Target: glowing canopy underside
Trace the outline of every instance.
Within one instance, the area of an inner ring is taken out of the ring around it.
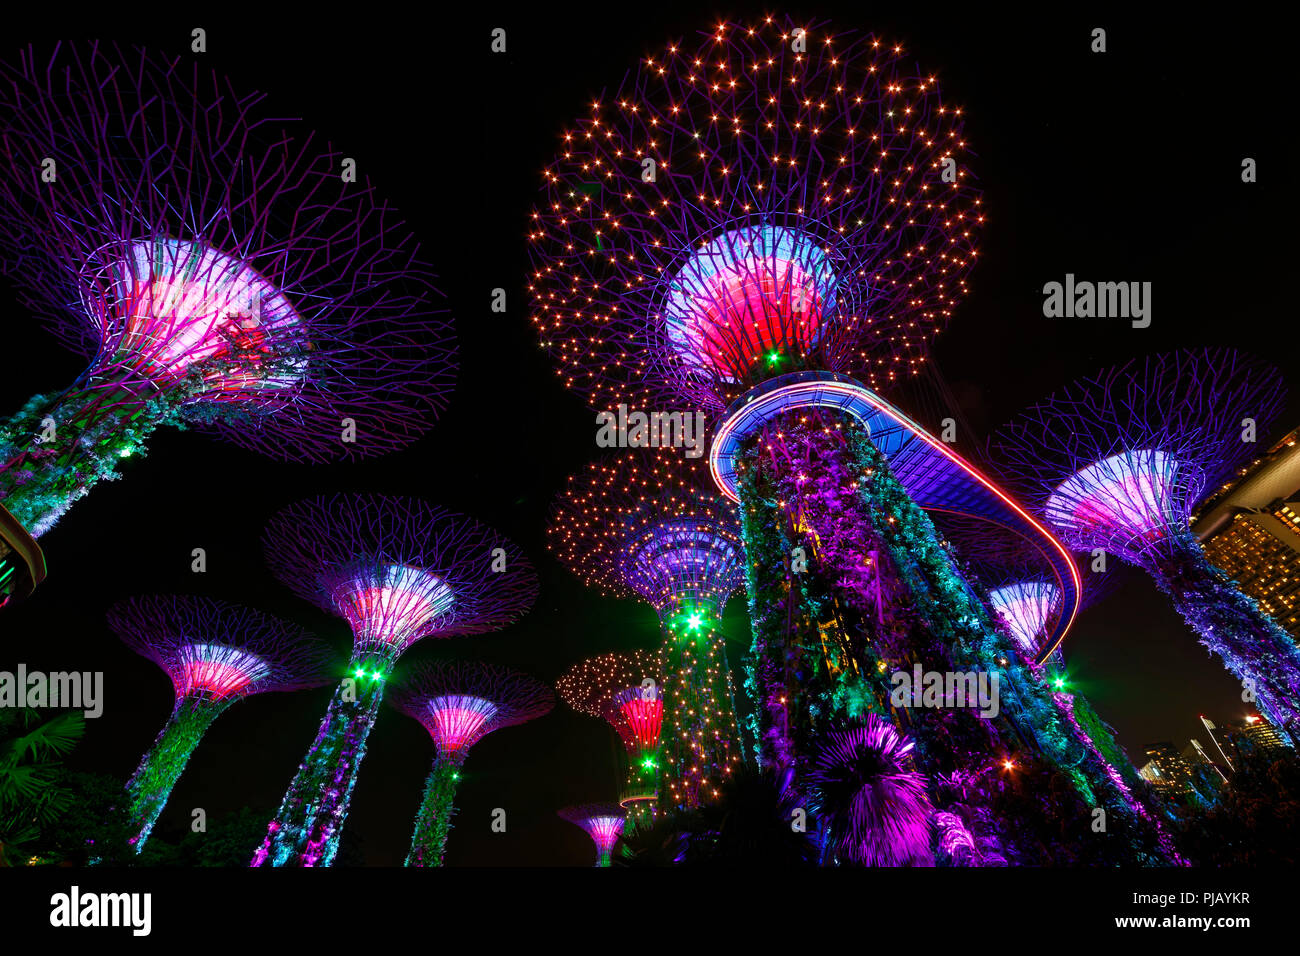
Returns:
[[[991,481],[953,451],[875,393],[847,377],[827,372],[798,372],[776,378],[750,391],[729,410],[718,430],[710,454],[710,470],[721,492],[737,502],[735,462],[745,438],[773,419],[798,408],[817,407],[841,411],[855,417],[869,433],[873,443],[887,459],[892,472],[912,498],[924,510],[952,513],[994,522],[1018,534],[1043,555],[1061,591],[1061,614],[1035,655],[1038,662],[1045,660],[1064,638],[1078,611],[1081,598],[1081,579],[1068,551],[1055,536]]]

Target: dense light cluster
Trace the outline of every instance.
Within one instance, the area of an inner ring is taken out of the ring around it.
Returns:
[[[821,25],[769,17],[752,25],[726,23],[644,59],[614,95],[593,102],[589,116],[564,132],[559,155],[543,172],[545,198],[534,211],[530,229],[532,318],[566,385],[588,394],[593,405],[662,408],[681,401],[719,411],[757,381],[807,367],[850,374],[877,388],[919,372],[929,342],[964,295],[984,216],[967,163],[962,108],[942,101],[935,75],[918,72],[903,47],[869,34],[838,35]]]

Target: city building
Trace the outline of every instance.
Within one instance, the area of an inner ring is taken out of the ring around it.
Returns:
[[[1244,592],[1259,602],[1262,609],[1293,636],[1300,637],[1300,429],[1296,429],[1269,448],[1263,455],[1239,469],[1237,476],[1225,484],[1193,515],[1192,525],[1210,561],[1234,578]]]

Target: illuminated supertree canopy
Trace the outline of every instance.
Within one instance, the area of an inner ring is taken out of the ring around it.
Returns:
[[[643,826],[651,819],[658,794],[660,736],[663,722],[664,708],[660,663],[657,654],[637,650],[603,654],[576,664],[557,681],[557,689],[564,702],[578,712],[606,720],[615,730],[623,744],[628,766],[620,801],[637,827]]]
[[[157,664],[171,678],[174,694],[173,712],[127,784],[134,835],[131,841],[137,852],[144,846],[174,786],[208,727],[231,703],[251,694],[315,687],[330,682],[331,670],[327,648],[301,628],[252,609],[200,597],[166,595],[138,597],[118,603],[108,613],[109,625],[130,648]]]
[[[665,718],[660,806],[692,806],[718,795],[719,784],[738,766],[741,756],[720,619],[727,600],[744,588],[744,555],[734,506],[718,493],[693,483],[681,456],[668,449],[652,453],[622,455],[571,478],[558,503],[549,528],[550,547],[560,560],[591,585],[613,596],[638,597],[654,607],[662,622],[663,638],[660,650]]]
[[[441,866],[454,808],[453,803],[461,768],[471,748],[490,732],[542,717],[554,707],[554,695],[550,688],[528,676],[500,666],[471,662],[425,663],[412,669],[395,688],[392,701],[399,710],[420,722],[433,738],[437,752],[417,818],[411,848],[405,862],[407,866]]]
[[[1256,695],[1260,710],[1295,741],[1300,722],[1300,647],[1206,557],[1188,522],[1193,511],[1256,447],[1256,435],[1266,431],[1283,406],[1285,388],[1277,369],[1238,351],[1219,347],[1165,353],[1112,368],[1079,380],[1023,413],[997,435],[991,445],[1006,473],[1067,543],[1078,550],[1109,553],[1148,572],[1210,651]]]
[[[589,803],[567,807],[558,811],[558,815],[563,819],[583,829],[591,838],[597,849],[597,861],[595,865],[599,867],[611,866],[611,852],[622,833],[627,815],[627,810],[615,803]]]
[[[367,740],[395,662],[406,649],[422,638],[480,634],[501,629],[527,612],[537,595],[537,578],[529,562],[512,543],[478,522],[411,498],[347,494],[311,498],[283,509],[269,522],[263,538],[267,562],[273,573],[297,594],[349,622],[355,642],[345,677],[334,695],[319,732],[290,787],[253,865],[329,866],[334,857]]]
[[[0,429],[0,503],[38,537],[99,480],[116,476],[121,460],[142,451],[151,431],[165,423],[196,427],[275,458],[319,462],[380,454],[417,439],[443,407],[451,385],[454,353],[448,316],[433,312],[439,296],[408,227],[366,179],[348,171],[350,162],[295,121],[266,118],[262,95],[235,93],[226,80],[192,63],[101,43],[62,46],[47,54],[28,49],[1,69],[0,261],[27,309],[90,363],[81,378],[62,391],[36,396]]]
[[[849,374],[876,388],[918,372],[930,337],[941,329],[964,294],[984,215],[965,160],[964,110],[941,97],[936,76],[916,70],[911,52],[872,34],[836,34],[826,26],[769,18],[753,25],[727,23],[644,58],[613,96],[593,101],[589,116],[564,132],[560,154],[543,172],[545,195],[531,223],[533,319],[566,384],[590,395],[595,406],[668,407],[683,400],[720,411],[747,389],[775,376],[806,368]]]

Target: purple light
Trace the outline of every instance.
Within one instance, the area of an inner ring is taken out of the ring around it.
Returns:
[[[622,832],[625,822],[624,818],[616,816],[595,816],[586,818],[581,824],[591,837],[601,855],[609,854]]]
[[[1172,456],[1154,449],[1137,449],[1108,457],[1083,468],[1058,486],[1044,507],[1044,516],[1060,533],[1076,542],[1094,542],[1099,535],[1109,541],[1124,540],[1124,550],[1140,549],[1144,543],[1161,539],[1179,522],[1178,493],[1178,463]]]
[[[129,243],[123,255],[107,258],[89,284],[99,289],[96,299],[84,303],[88,315],[99,317],[102,347],[102,361],[132,365],[150,379],[167,385],[198,369],[212,391],[201,396],[206,400],[236,400],[251,391],[294,388],[305,376],[310,345],[303,322],[287,298],[250,267],[202,243],[157,238]]]

